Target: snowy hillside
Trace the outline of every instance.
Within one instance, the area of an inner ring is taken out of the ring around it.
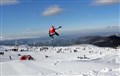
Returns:
[[[29,50],[26,50],[22,45],[22,47],[18,47],[19,51],[16,52],[14,51],[9,50],[15,47],[11,46],[0,46],[0,52],[4,52],[4,55],[1,55],[0,60],[1,76],[61,76],[65,75],[72,76],[119,76],[120,74],[120,68],[119,66],[120,62],[120,58],[119,51],[120,53],[120,48],[112,49],[114,48],[104,48],[91,45],[87,45],[83,44],[85,45],[64,46],[60,46],[54,47],[49,46],[37,47],[29,47]],[[30,55],[35,59],[33,60],[20,60],[20,54],[21,56],[26,55]],[[21,53],[21,48],[23,51]],[[22,49],[25,49],[25,52],[24,50]]]

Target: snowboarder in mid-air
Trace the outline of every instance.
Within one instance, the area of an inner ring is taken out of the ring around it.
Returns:
[[[54,30],[61,28],[61,26],[57,27],[59,28],[54,28],[54,26],[51,26],[49,30],[49,36],[53,39],[55,38],[53,37],[54,35],[59,36],[59,34]]]

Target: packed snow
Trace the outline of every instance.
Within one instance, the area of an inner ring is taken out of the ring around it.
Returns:
[[[0,46],[0,51],[1,53],[4,52],[4,54],[0,54],[0,66],[1,70],[0,72],[1,76],[67,76],[65,75],[70,76],[120,76],[120,66],[119,68],[120,62],[120,57],[119,52],[120,54],[120,48],[99,47],[91,45],[84,44],[80,45],[68,46],[58,46],[54,47],[50,46],[32,47],[25,45],[20,46],[18,47],[18,51],[14,51],[10,50],[16,48],[13,46]],[[20,60],[20,57],[23,55],[30,55],[35,59],[31,60]]]

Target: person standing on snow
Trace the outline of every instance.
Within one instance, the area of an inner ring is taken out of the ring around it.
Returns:
[[[53,39],[55,38],[53,37],[54,35],[59,36],[59,34],[54,30],[61,28],[61,26],[57,27],[59,28],[54,28],[54,26],[51,26],[49,30],[49,36]]]
[[[10,60],[12,60],[12,58],[13,57],[9,56]]]

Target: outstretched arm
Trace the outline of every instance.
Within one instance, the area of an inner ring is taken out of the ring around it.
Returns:
[[[55,28],[55,30],[63,27],[61,26],[57,27],[59,28]]]

